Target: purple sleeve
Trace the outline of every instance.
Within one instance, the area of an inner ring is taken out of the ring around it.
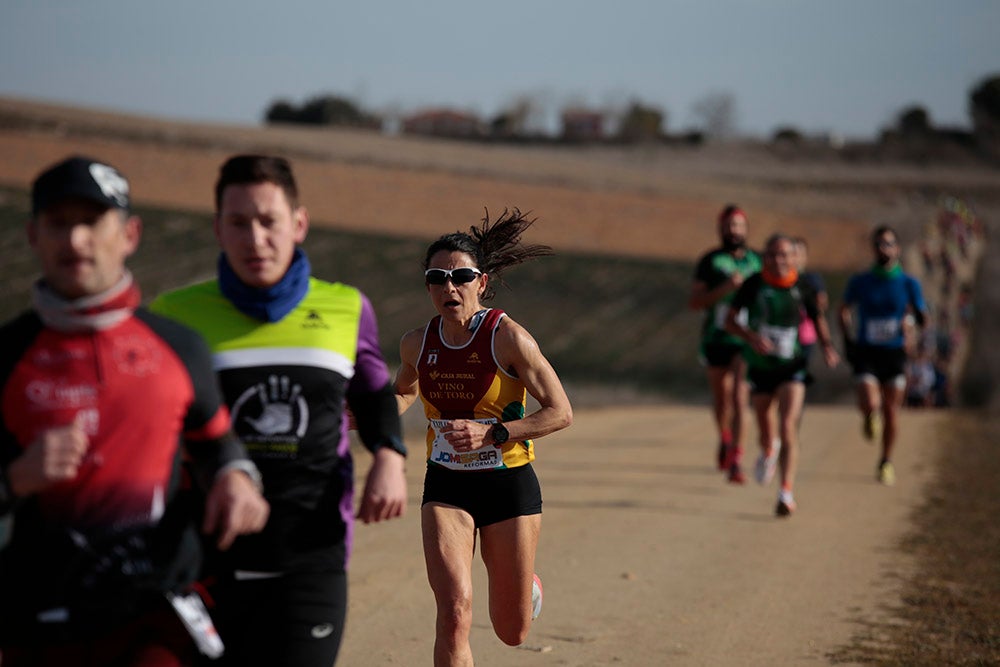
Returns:
[[[357,355],[355,366],[355,372],[347,391],[367,393],[380,390],[390,381],[390,375],[380,348],[377,322],[373,307],[365,295],[361,294],[362,302],[358,336]]]

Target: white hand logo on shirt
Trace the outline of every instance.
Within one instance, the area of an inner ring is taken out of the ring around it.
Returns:
[[[286,376],[277,377],[273,375],[268,378],[268,386],[260,382],[255,389],[263,409],[258,418],[246,417],[246,421],[259,433],[265,435],[271,435],[289,433],[294,426],[293,413],[293,407],[298,400],[301,390],[301,385],[292,385],[290,379]]]

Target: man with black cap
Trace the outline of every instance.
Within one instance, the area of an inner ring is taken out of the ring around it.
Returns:
[[[43,271],[32,292],[33,307],[0,329],[0,517],[12,517],[10,540],[0,553],[0,648],[4,667],[23,665],[186,665],[195,659],[196,648],[211,656],[223,650],[192,584],[201,563],[198,528],[215,535],[220,548],[226,549],[238,535],[261,530],[270,511],[259,490],[259,474],[231,430],[229,416],[218,391],[207,346],[195,332],[139,308],[140,293],[124,263],[137,247],[142,227],[139,218],[129,214],[129,183],[114,167],[89,158],[74,156],[47,169],[33,182],[28,238]],[[195,483],[207,493],[204,509],[193,506]]]

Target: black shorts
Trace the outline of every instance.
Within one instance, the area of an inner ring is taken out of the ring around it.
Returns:
[[[872,377],[877,380],[880,385],[899,384],[902,377],[905,381],[905,367],[907,356],[904,347],[897,348],[857,345],[853,348],[851,361],[856,379],[863,380],[867,377]]]
[[[732,363],[734,358],[742,354],[743,347],[739,344],[723,343],[704,343],[701,347],[701,357],[704,364],[709,367],[729,367]]]
[[[315,667],[328,667],[335,662],[342,638],[347,608],[347,574],[343,571],[288,573],[281,576],[248,580],[223,579],[209,590],[216,599],[216,608],[212,614],[227,650],[219,661],[204,661],[204,665],[239,667],[253,665],[296,665]]]
[[[531,464],[516,467],[481,471],[456,471],[437,465],[427,465],[422,504],[434,502],[457,507],[472,515],[476,528],[486,526],[519,516],[538,514],[542,512],[542,500],[539,482]]]
[[[749,369],[747,375],[750,386],[751,394],[774,394],[780,385],[790,382],[799,382],[807,385],[811,379],[803,362],[790,363],[785,366],[774,369]]]

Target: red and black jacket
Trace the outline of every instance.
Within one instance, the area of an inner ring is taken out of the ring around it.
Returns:
[[[91,443],[77,476],[24,499],[11,496],[9,488],[0,488],[0,515],[13,518],[8,544],[0,550],[0,642],[16,636],[18,640],[73,638],[130,616],[162,601],[163,591],[183,589],[196,578],[201,560],[196,518],[201,513],[185,473],[188,461],[198,483],[207,489],[221,465],[247,456],[231,432],[229,416],[219,392],[208,348],[196,333],[176,323],[139,308],[123,321],[103,330],[67,333],[46,327],[36,312],[30,310],[0,329],[0,475],[43,430],[73,423],[81,424]]]

